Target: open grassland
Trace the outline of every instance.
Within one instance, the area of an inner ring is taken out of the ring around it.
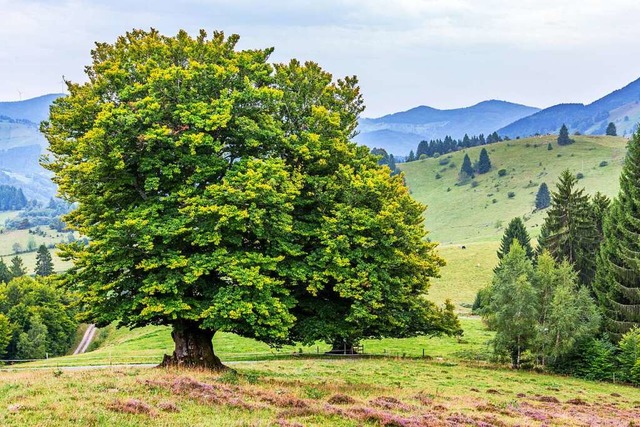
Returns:
[[[169,327],[150,326],[132,330],[124,328],[118,329],[111,327],[101,330],[97,338],[98,349],[83,354],[49,359],[33,363],[5,366],[8,370],[48,367],[54,368],[68,366],[107,365],[127,363],[160,363],[164,354],[172,354],[173,346]],[[364,340],[362,351],[366,354],[385,355],[395,357],[423,357],[440,360],[465,360],[479,362],[489,359],[488,342],[494,334],[486,330],[478,317],[460,319],[465,333],[462,338],[440,337],[419,337],[400,339]],[[274,349],[253,339],[243,338],[234,334],[218,332],[214,337],[213,344],[217,355],[224,361],[256,360],[284,358],[303,355],[316,356],[330,350],[330,346],[321,342],[310,346],[286,346],[280,349]]]
[[[574,426],[583,425],[630,426],[640,418],[640,390],[634,388],[524,372],[498,369],[490,371],[484,368],[420,360],[340,359],[324,360],[294,359],[234,364],[235,372],[215,374],[205,372],[156,369],[110,369],[94,371],[76,371],[0,372],[0,426],[64,426],[73,425],[96,426],[342,426]]]
[[[468,314],[473,303],[478,290],[489,285],[493,276],[493,270],[498,261],[496,253],[499,246],[499,242],[481,242],[479,243],[469,243],[464,245],[445,245],[438,247],[438,252],[446,261],[446,266],[442,267],[439,278],[432,279],[427,298],[441,305],[447,299],[451,300],[455,305],[458,312]]]
[[[469,183],[458,185],[458,176],[464,155],[468,153],[473,163],[477,161],[482,147],[476,147],[439,157],[398,165],[405,173],[408,186],[415,198],[429,206],[426,215],[426,227],[430,232],[430,238],[443,244],[489,241],[498,241],[511,218],[524,215],[525,223],[533,237],[537,236],[546,213],[542,211],[534,212],[534,201],[539,185],[545,181],[553,192],[558,176],[565,169],[585,175],[578,183],[587,189],[588,194],[599,191],[611,197],[616,196],[619,185],[618,179],[626,151],[626,139],[619,137],[585,136],[573,136],[575,144],[559,147],[554,135],[507,141],[486,146],[492,163],[492,171],[475,177],[476,184]],[[499,169],[506,169],[507,175],[499,178],[498,173]],[[547,150],[548,143],[552,144],[553,150]],[[510,192],[515,194],[512,198],[508,197]]]

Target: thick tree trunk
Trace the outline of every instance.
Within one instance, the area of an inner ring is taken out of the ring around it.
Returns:
[[[196,322],[181,321],[173,325],[172,337],[175,344],[175,350],[171,356],[165,354],[161,367],[174,367],[197,368],[216,370],[223,370],[227,368],[214,353],[212,342],[214,331],[200,329]]]
[[[349,355],[357,354],[354,347],[354,342],[346,341],[342,339],[337,339],[333,342],[331,351],[324,353],[327,354],[351,354]]]

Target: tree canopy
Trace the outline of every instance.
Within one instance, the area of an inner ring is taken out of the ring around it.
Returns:
[[[425,237],[422,215],[425,207],[411,198],[401,176],[391,176],[366,149],[351,142],[363,104],[355,76],[336,81],[314,62],[271,65],[268,60],[272,50],[236,50],[237,37],[216,32],[210,39],[203,30],[195,39],[182,30],[173,38],[154,31],[133,30],[112,44],[98,43],[92,54],[93,62],[87,69],[88,83],[68,83],[69,95],[54,102],[50,121],[42,126],[53,156],[43,165],[53,171],[62,196],[79,207],[64,218],[69,227],[92,239],[88,246],[75,242],[64,246],[62,253],[75,262],[66,284],[81,293],[84,318],[102,325],[118,320],[120,324],[134,327],[152,324],[172,325],[175,351],[164,363],[221,368],[210,341],[219,329],[277,345],[296,339],[356,340],[364,336],[456,332],[450,315],[423,299],[431,278],[443,263]]]
[[[550,206],[551,200],[551,195],[549,191],[548,187],[546,183],[542,183],[539,187],[535,200],[535,208],[539,210],[545,209]]]
[[[603,229],[604,238],[597,261],[597,271],[594,288],[605,316],[605,327],[614,339],[618,340],[624,333],[640,325],[640,243],[638,236],[640,229],[639,191],[640,187],[640,133],[635,133],[629,143],[628,150],[620,178],[620,190],[604,220]]]
[[[609,136],[617,136],[617,130],[615,125],[613,122],[609,122],[609,123],[606,129],[606,135]]]
[[[482,148],[482,149],[479,156],[478,167],[478,172],[479,174],[483,174],[489,172],[491,169],[491,162],[487,151],[486,148]]]

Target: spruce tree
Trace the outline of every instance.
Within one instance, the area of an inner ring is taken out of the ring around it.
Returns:
[[[48,276],[53,274],[53,266],[52,257],[47,247],[43,243],[38,249],[36,257],[36,261],[35,274],[39,276]]]
[[[594,289],[605,318],[605,328],[616,342],[623,334],[635,326],[640,326],[640,241],[638,237],[640,233],[640,132],[636,132],[628,145],[628,150],[620,178],[620,190],[610,209],[603,226],[604,241],[601,246],[597,264],[597,274],[594,283]]]
[[[465,154],[461,168],[460,173],[460,178],[461,180],[465,180],[470,178],[474,178],[474,170],[469,157],[468,154]]]
[[[577,178],[568,170],[561,172],[556,191],[552,193],[552,199],[544,225],[548,234],[544,239],[544,246],[559,263],[565,259],[574,266],[579,275],[580,284],[591,284],[595,273],[595,260],[593,255],[599,244],[598,234],[591,211],[591,206],[588,195],[584,194],[584,189],[576,189]]]
[[[0,258],[0,282],[4,283],[8,283],[12,278],[12,276],[9,270],[9,269],[3,259]]]
[[[607,127],[606,130],[606,135],[609,136],[617,136],[617,130],[615,124],[612,122],[610,122]]]
[[[530,242],[530,237],[527,231],[524,223],[520,217],[515,217],[509,223],[503,235],[499,249],[497,253],[498,259],[502,260],[506,254],[508,254],[514,239],[518,241],[520,245],[525,251],[526,256],[529,260],[533,260],[534,256],[534,251]]]
[[[550,205],[551,201],[551,196],[546,183],[542,183],[540,186],[535,199],[535,206],[537,210],[545,209]]]
[[[411,162],[416,160],[416,157],[413,150],[411,150],[407,159],[407,162]]]
[[[565,124],[563,124],[559,132],[559,134],[557,140],[558,145],[562,146],[571,144],[575,141],[569,138],[569,135],[568,130]]]
[[[26,275],[27,271],[23,264],[23,261],[21,257],[16,255],[16,256],[11,259],[11,265],[9,268],[9,272],[12,278],[20,277]]]
[[[487,151],[486,148],[483,148],[480,153],[478,165],[478,172],[479,174],[483,174],[489,172],[491,168],[491,162]]]

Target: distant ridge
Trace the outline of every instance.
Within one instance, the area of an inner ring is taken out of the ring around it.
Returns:
[[[47,119],[49,115],[49,107],[54,100],[62,96],[66,96],[63,94],[48,94],[41,96],[21,101],[0,102],[0,115],[9,117],[13,119],[19,119],[26,120],[38,124],[42,121]]]
[[[360,120],[358,129],[360,133],[354,140],[369,147],[383,148],[389,152],[398,155],[405,155],[416,148],[419,142],[424,139],[441,139],[448,135],[456,139],[461,138],[466,134],[471,135],[483,134],[487,135],[497,129],[540,110],[536,108],[499,100],[487,100],[469,107],[454,109],[442,110],[427,106],[419,106],[406,111],[391,114],[378,118],[364,118]]]
[[[604,135],[609,122],[613,122],[617,128],[618,135],[629,135],[637,129],[637,124],[640,120],[640,78],[624,87],[605,96],[588,105],[580,104],[560,104],[542,110],[499,129],[498,133],[503,136],[516,137],[525,137],[537,134],[557,133],[562,124],[566,124],[571,133],[579,132],[583,134],[596,135]]]

